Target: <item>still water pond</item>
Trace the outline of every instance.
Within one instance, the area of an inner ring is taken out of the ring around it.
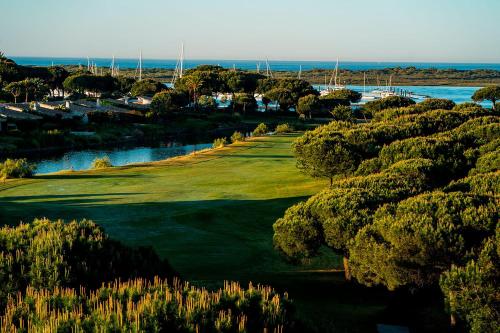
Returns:
[[[113,166],[121,166],[133,163],[149,162],[162,160],[171,157],[186,155],[192,152],[209,148],[213,145],[209,143],[204,144],[184,145],[176,143],[171,143],[165,146],[156,148],[146,147],[141,147],[121,149],[99,150],[88,150],[69,152],[61,156],[52,158],[46,158],[33,161],[37,163],[36,174],[50,173],[65,170],[85,170],[91,168],[92,161],[96,158],[101,158],[105,156],[109,157]]]

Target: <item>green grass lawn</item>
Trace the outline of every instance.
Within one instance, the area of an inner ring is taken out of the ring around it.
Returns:
[[[327,182],[314,180],[300,173],[296,168],[290,146],[295,134],[260,138],[220,149],[154,163],[114,168],[99,171],[69,172],[38,176],[33,179],[9,181],[0,185],[0,219],[3,223],[15,224],[21,221],[29,222],[35,217],[61,218],[67,220],[88,218],[103,226],[112,237],[133,245],[152,245],[161,256],[167,258],[182,277],[200,285],[213,286],[220,285],[223,280],[236,280],[269,283],[281,290],[287,290],[296,301],[300,315],[314,322],[319,327],[333,323],[336,331],[365,331],[374,329],[374,324],[387,302],[387,293],[376,289],[361,289],[344,283],[341,273],[324,271],[337,268],[340,260],[334,255],[326,255],[299,266],[288,263],[272,248],[272,224],[291,205],[317,192],[326,186]]]

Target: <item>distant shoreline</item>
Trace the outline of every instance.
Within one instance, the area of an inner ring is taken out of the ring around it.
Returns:
[[[432,68],[441,69],[472,70],[495,70],[500,71],[500,63],[437,62],[397,62],[389,61],[385,62],[367,61],[339,61],[339,68],[346,70],[372,70],[399,67],[414,67],[418,69],[428,69]],[[268,60],[272,70],[281,71],[288,71],[299,72],[301,65],[303,71],[318,69],[334,69],[337,61],[295,60]],[[248,70],[255,70],[260,62],[261,69],[265,69],[266,59],[246,60],[218,59],[191,59],[187,58],[184,63],[186,69],[192,68],[202,64],[217,65],[227,68],[233,68],[233,64],[237,69]],[[20,65],[33,66],[50,66],[52,62],[56,65],[78,65],[87,66],[87,57],[76,58],[68,57],[36,57],[14,56],[8,58],[10,58]],[[174,69],[178,59],[149,59],[143,58],[143,68],[148,69]],[[137,66],[138,58],[116,58],[114,63],[124,69],[135,69]],[[100,67],[110,67],[112,59],[110,58],[89,58],[88,60],[95,63]]]

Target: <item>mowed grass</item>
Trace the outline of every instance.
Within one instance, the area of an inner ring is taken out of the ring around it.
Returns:
[[[77,172],[65,172],[37,177],[33,180],[20,180],[6,183],[0,193],[0,216],[5,223],[14,224],[20,221],[30,222],[34,217],[62,218],[67,220],[88,218],[103,226],[111,236],[132,245],[152,245],[161,256],[166,257],[183,277],[194,280],[216,280],[250,278],[267,273],[282,272],[304,268],[286,264],[272,248],[272,224],[289,206],[317,192],[325,186],[325,182],[314,180],[298,172],[290,148],[293,135],[257,138],[225,148],[160,162],[95,171]]]
[[[292,265],[273,249],[272,238],[273,234],[272,225],[288,207],[326,187],[328,182],[313,179],[297,171],[290,145],[297,134],[257,138],[224,148],[159,162],[83,172],[66,172],[38,176],[33,179],[9,181],[0,185],[0,221],[5,224],[15,224],[21,221],[29,222],[36,217],[61,218],[67,220],[88,218],[103,226],[112,237],[132,245],[152,245],[162,257],[167,258],[180,275],[198,285],[218,286],[225,280],[251,281],[271,284],[282,291],[288,291],[296,302],[300,316],[311,322],[322,332],[332,329],[336,332],[365,332],[374,330],[374,324],[387,304],[387,294],[376,289],[361,288],[345,283],[342,272],[338,272],[339,258],[330,251],[325,255],[302,265]]]

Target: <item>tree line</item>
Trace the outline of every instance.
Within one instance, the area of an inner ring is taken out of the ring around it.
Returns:
[[[330,186],[307,200],[289,208],[274,225],[274,243],[277,249],[290,259],[299,262],[305,258],[319,255],[325,246],[343,257],[345,277],[367,286],[382,285],[391,290],[407,290],[412,292],[440,287],[454,327],[473,332],[495,332],[500,325],[498,280],[500,276],[499,263],[500,244],[499,203],[500,175],[500,115],[473,104],[458,105],[446,100],[433,100],[385,109],[387,101],[379,101],[372,109],[373,121],[365,124],[336,121],[307,132],[293,143],[293,148],[299,169],[311,176],[330,179]]]

